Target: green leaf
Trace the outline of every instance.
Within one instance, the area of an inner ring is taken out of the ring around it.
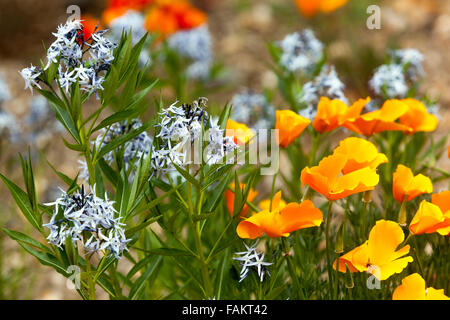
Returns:
[[[137,129],[133,130],[126,134],[121,136],[116,139],[113,140],[100,149],[96,155],[96,159],[100,159],[101,158],[106,154],[114,150],[124,144],[128,141],[136,137],[141,133],[146,130],[151,126],[151,123],[146,123]]]
[[[27,235],[17,231],[11,230],[4,228],[2,228],[3,232],[4,232],[12,239],[18,242],[22,242],[28,245],[30,245],[39,249],[46,252],[51,253],[51,249],[47,247],[38,241],[32,238]]]
[[[84,152],[86,148],[86,146],[81,144],[72,144],[68,142],[68,141],[63,138],[62,138],[64,145],[71,150],[77,151],[80,152]]]
[[[201,190],[201,186],[199,182],[186,170],[180,167],[173,163],[172,164],[181,175],[194,186],[197,190]]]
[[[166,248],[164,247],[146,250],[146,249],[137,248],[135,247],[136,250],[142,251],[148,254],[156,255],[161,256],[191,256],[192,258],[192,254],[187,251],[175,248]]]
[[[101,123],[95,127],[92,131],[93,132],[97,131],[108,126],[108,125],[128,119],[134,118],[139,115],[148,108],[148,104],[141,103],[148,93],[153,87],[156,83],[156,81],[149,86],[132,97],[132,102],[122,111],[117,112],[101,121]],[[151,122],[154,124],[155,120]]]
[[[162,257],[157,257],[154,262],[150,264],[150,265],[141,277],[138,278],[135,282],[133,286],[130,290],[129,297],[130,300],[134,300],[138,299],[140,295],[146,284],[150,286],[152,282],[152,280],[156,278],[156,274],[157,275],[162,264]]]
[[[152,217],[149,219],[134,227],[127,229],[125,232],[126,237],[129,238],[135,234],[136,233],[145,228],[149,225],[155,222],[161,218],[162,218],[162,215],[158,215],[160,216]]]
[[[38,259],[41,264],[49,266],[53,268],[59,273],[66,277],[70,276],[69,275],[67,271],[67,267],[60,262],[54,255],[44,252],[38,251],[34,249],[28,245],[23,242],[17,242],[29,253]]]

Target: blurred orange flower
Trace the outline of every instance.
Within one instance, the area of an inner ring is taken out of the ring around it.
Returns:
[[[106,8],[102,15],[103,22],[109,26],[113,20],[123,15],[130,10],[141,11],[147,7],[155,2],[155,0],[109,0]]]
[[[410,127],[404,124],[395,122],[408,111],[409,107],[408,105],[400,100],[393,99],[391,100],[387,100],[380,109],[360,115],[359,117],[355,117],[346,121],[343,126],[352,131],[366,136],[370,136],[373,134],[385,131],[410,131]]]
[[[233,182],[230,186],[230,188],[234,191],[232,191],[228,189],[225,191],[225,195],[226,205],[230,215],[231,216],[233,215],[234,207],[234,202],[235,196],[234,192],[235,188],[235,184]],[[251,202],[255,199],[258,194],[258,192],[251,188],[250,189],[247,196],[247,201]],[[240,213],[241,218],[242,217],[246,216],[247,213],[249,209],[249,205],[245,204],[242,209]],[[240,186],[241,192],[245,192],[244,191],[246,185],[240,182]]]
[[[371,143],[361,138],[346,138],[340,145],[331,156],[326,157],[319,162],[319,165],[311,168],[305,167],[301,173],[301,177],[302,187],[306,184],[314,190],[328,198],[330,201],[340,199],[356,193],[373,190],[379,181],[379,176],[376,172],[377,165],[388,161],[385,155],[377,152],[375,146],[371,147]],[[348,149],[349,147],[354,148],[353,153]]]
[[[98,25],[98,29],[102,29],[102,27],[100,24],[99,20],[95,18],[91,15],[84,15],[81,17],[81,21],[83,26],[83,40],[85,41],[89,39],[96,28]]]
[[[424,279],[417,272],[406,277],[402,280],[402,284],[395,289],[393,295],[393,300],[450,300],[450,298],[444,294],[444,289],[437,290],[431,287],[426,288],[426,284]]]
[[[353,105],[349,107],[343,102],[337,99],[331,100],[325,97],[321,97],[317,107],[317,113],[313,122],[313,126],[315,130],[321,133],[327,132],[331,131],[344,124],[346,121],[357,118],[360,114],[365,105],[370,102],[370,98],[360,99],[353,104]]]
[[[182,0],[159,0],[156,5],[151,8],[147,14],[145,24],[148,31],[159,33],[162,38],[166,37],[177,31],[191,29],[197,27],[205,23],[207,19],[206,13],[192,6],[188,1]]]
[[[290,110],[276,110],[276,122],[275,129],[279,129],[279,145],[282,147],[286,147],[290,145],[305,129],[311,122],[309,119],[305,118]]]
[[[399,163],[396,170],[393,175],[393,195],[395,199],[399,202],[403,202],[406,196],[406,201],[409,201],[422,194],[433,193],[433,186],[430,178],[421,174],[414,176],[411,169]]]
[[[398,246],[404,241],[404,234],[402,229],[396,222],[384,220],[379,220],[370,232],[368,240],[359,246],[339,258],[339,271],[346,273],[346,265],[350,272],[367,272],[372,274],[379,280],[385,280],[396,273],[400,273],[414,259],[410,256],[402,257],[409,253],[410,247],[411,246],[407,245],[397,250]],[[334,261],[333,267],[336,271],[337,265],[337,261]]]
[[[305,16],[310,17],[316,15],[318,12],[329,13],[345,5],[349,0],[294,0],[300,12]]]
[[[271,238],[288,237],[289,233],[297,230],[316,226],[320,226],[323,221],[323,217],[322,213],[310,200],[306,200],[300,203],[289,203],[283,208],[281,204],[281,191],[274,196],[272,207],[272,211],[267,210],[263,210],[240,222],[236,230],[239,237],[253,239],[266,235]]]
[[[450,235],[450,191],[445,191],[438,194],[432,194],[432,203],[423,200],[420,204],[419,208],[412,220],[409,226],[409,230],[414,234],[432,233],[437,232],[442,235]]]
[[[237,145],[243,145],[245,144],[254,137],[254,134],[252,130],[248,128],[245,124],[241,123],[239,123],[230,119],[228,119],[226,126],[225,135],[229,137],[233,137],[234,141]]]
[[[401,100],[404,103],[409,107],[406,113],[400,117],[400,123],[409,127],[409,130],[405,133],[413,133],[421,131],[426,132],[430,132],[435,130],[438,124],[438,120],[436,116],[428,113],[426,106],[420,101],[415,99],[410,98]]]

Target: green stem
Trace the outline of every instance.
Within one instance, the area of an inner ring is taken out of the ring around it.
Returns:
[[[192,200],[192,192],[191,183],[187,181],[187,192],[189,213],[189,217],[192,227],[194,234],[196,249],[199,260],[200,260],[203,282],[206,298],[212,298],[213,294],[212,295],[213,291],[211,286],[211,282],[209,276],[209,272],[207,263],[204,257],[201,239],[200,223],[199,221],[195,222],[193,220],[194,210],[194,206]],[[187,169],[189,172],[189,167]]]
[[[272,204],[275,190],[275,186],[277,175],[277,174],[276,172],[273,176],[272,186],[271,189],[270,206],[270,211],[272,211]]]
[[[414,245],[413,252],[415,258],[418,264],[420,273],[423,277],[425,274],[423,270],[421,261],[417,252],[418,248],[417,241],[415,237],[414,236],[413,241]]]
[[[325,229],[326,235],[326,244],[327,264],[328,275],[329,291],[329,296],[331,299],[331,295],[333,292],[332,271],[331,261],[331,257],[330,246],[331,246],[330,239],[330,228],[332,216],[332,207],[333,201],[329,201],[329,205],[327,214],[326,227],[326,231]]]
[[[295,290],[295,294],[293,298],[296,299],[300,296],[302,300],[305,300],[305,298],[303,290],[300,286],[299,282],[298,281],[298,277],[296,276],[295,267],[293,263],[292,258],[290,255],[290,249],[287,238],[282,237],[282,242],[287,263],[290,276],[292,281],[293,281]]]
[[[88,284],[88,292],[89,300],[96,300],[95,285],[91,272],[92,272],[91,263],[90,261],[91,255],[88,255],[88,253],[86,250],[86,268]]]

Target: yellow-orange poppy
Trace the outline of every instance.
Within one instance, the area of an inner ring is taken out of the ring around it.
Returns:
[[[313,126],[315,130],[321,133],[332,131],[342,125],[347,121],[356,119],[360,114],[365,105],[370,102],[370,98],[360,99],[353,104],[353,105],[349,107],[343,102],[339,100],[335,99],[331,100],[331,99],[325,97],[321,97],[317,107],[317,113],[315,117],[313,122]]]
[[[387,100],[380,109],[371,112],[365,113],[357,117],[347,119],[343,126],[352,131],[366,136],[370,136],[373,134],[385,131],[404,131],[406,132],[411,131],[410,126],[396,122],[400,117],[406,114],[409,109],[408,105],[400,100],[393,99],[391,100]]]
[[[326,13],[330,13],[343,6],[349,1],[347,0],[294,0],[297,6],[299,11],[305,16],[310,17],[315,15],[320,12]]]
[[[254,137],[254,134],[252,130],[248,128],[245,124],[241,123],[239,123],[230,119],[228,119],[226,126],[225,134],[226,136],[233,137],[234,141],[237,145],[243,145],[245,144]]]
[[[346,138],[340,145],[331,156],[326,157],[319,162],[319,165],[311,168],[305,167],[301,173],[301,182],[303,187],[306,184],[314,190],[331,200],[337,200],[348,196],[352,194],[373,190],[379,181],[379,176],[376,171],[377,166],[383,162],[387,162],[387,158],[382,154],[374,151],[369,142],[363,139],[357,138]],[[346,148],[351,147],[362,152],[351,152]]]
[[[367,167],[374,169],[376,169],[380,164],[389,162],[385,154],[379,152],[374,144],[364,139],[355,137],[350,137],[341,141],[338,147],[334,151],[335,154],[338,153],[345,155],[348,159],[346,164],[342,171],[345,174]]]
[[[450,297],[446,296],[443,289],[438,290],[431,287],[426,288],[426,284],[424,279],[417,272],[406,277],[402,280],[402,284],[395,289],[393,295],[393,300],[450,300]]]
[[[407,112],[400,117],[399,122],[404,125],[410,128],[406,133],[424,132],[430,132],[435,130],[438,124],[438,120],[436,116],[428,113],[426,106],[420,101],[416,99],[409,98],[400,100],[408,106]]]
[[[233,182],[230,186],[230,188],[234,191],[232,191],[228,189],[225,191],[225,195],[226,205],[230,215],[231,216],[233,215],[234,207],[234,202],[235,196],[234,192],[235,188],[235,184]],[[247,201],[251,202],[255,199],[258,194],[258,191],[256,191],[252,188],[250,188],[250,189],[247,196]],[[245,204],[242,209],[240,213],[240,217],[246,216],[247,213],[249,209],[249,205]],[[246,185],[240,182],[240,186],[241,192],[245,192],[244,191]]]
[[[318,226],[323,222],[323,217],[322,213],[310,200],[306,200],[300,203],[290,203],[283,207],[280,205],[281,195],[281,191],[274,196],[272,207],[272,211],[267,210],[263,210],[240,222],[236,230],[239,237],[253,239],[266,235],[271,238],[286,237],[292,232],[301,229]]]
[[[309,119],[305,118],[290,110],[276,110],[276,122],[275,129],[279,131],[279,142],[278,142],[281,147],[286,147],[290,145],[305,129],[311,122]]]
[[[432,233],[437,232],[442,235],[450,235],[450,191],[444,191],[437,194],[433,194],[431,203],[424,200],[421,202],[418,210],[412,220],[409,226],[409,230],[414,234]]]
[[[433,193],[433,186],[430,178],[421,174],[414,176],[411,169],[401,164],[399,164],[396,170],[393,175],[393,195],[395,199],[399,202],[403,202],[406,196],[406,201],[409,201],[422,194]]]
[[[414,259],[410,256],[406,256],[409,252],[410,246],[406,245],[398,250],[399,245],[404,241],[404,234],[402,229],[396,222],[384,220],[379,220],[370,232],[368,240],[361,245],[345,254],[339,258],[339,272],[346,272],[347,268],[352,272],[367,272],[372,274],[379,280],[385,280],[396,273],[400,273]],[[337,261],[334,261],[333,267],[336,271],[337,265]]]
[[[272,200],[272,209],[277,208],[280,210],[287,206],[286,205],[288,204],[282,199],[281,198],[281,192],[278,192],[274,197]],[[270,199],[266,199],[264,200],[263,200],[258,203],[258,207],[262,209],[260,210],[269,210],[270,212]]]

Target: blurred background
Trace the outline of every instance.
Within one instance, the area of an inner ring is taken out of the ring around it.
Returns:
[[[232,96],[245,88],[258,91],[277,88],[277,78],[269,67],[271,59],[267,47],[268,42],[281,40],[286,34],[309,27],[326,46],[329,61],[335,65],[341,79],[346,84],[346,93],[350,101],[368,95],[367,83],[376,67],[385,62],[388,48],[417,48],[424,56],[425,77],[420,90],[439,100],[440,123],[436,133],[437,137],[448,135],[450,124],[450,23],[450,0],[350,0],[347,5],[329,14],[321,14],[308,18],[298,11],[293,0],[192,0],[192,4],[206,13],[213,40],[214,58],[221,63],[226,71],[227,81],[222,88],[206,96],[220,106],[231,100]],[[33,102],[38,109],[39,101],[32,102],[32,96],[29,90],[23,90],[24,83],[18,71],[32,63],[36,66],[44,55],[44,48],[53,42],[52,34],[58,25],[65,22],[68,16],[66,10],[69,5],[79,5],[82,14],[100,17],[107,4],[105,0],[0,0],[0,75],[9,88],[9,99],[1,106],[28,128],[19,128],[34,137],[26,143],[7,142],[0,136],[0,172],[5,173],[14,181],[21,181],[20,163],[17,156],[18,152],[26,152],[28,144],[35,161],[35,173],[41,201],[50,201],[57,190],[58,182],[57,177],[46,164],[47,160],[69,176],[75,176],[79,170],[76,153],[65,150],[60,138],[54,138],[58,128],[52,131],[48,130],[53,124],[50,120],[33,118],[30,109]],[[6,239],[4,234],[0,231],[0,299],[78,299],[76,293],[66,287],[66,280],[51,269],[41,266],[13,242]],[[0,183],[0,226],[27,232],[26,227],[14,206],[4,185]],[[381,7],[381,30],[370,30],[366,27],[367,7],[375,3]],[[437,166],[446,170],[450,169],[449,161],[445,156]],[[169,91],[164,93],[169,102],[177,98]],[[276,97],[273,102],[275,106],[282,107],[283,101]]]

